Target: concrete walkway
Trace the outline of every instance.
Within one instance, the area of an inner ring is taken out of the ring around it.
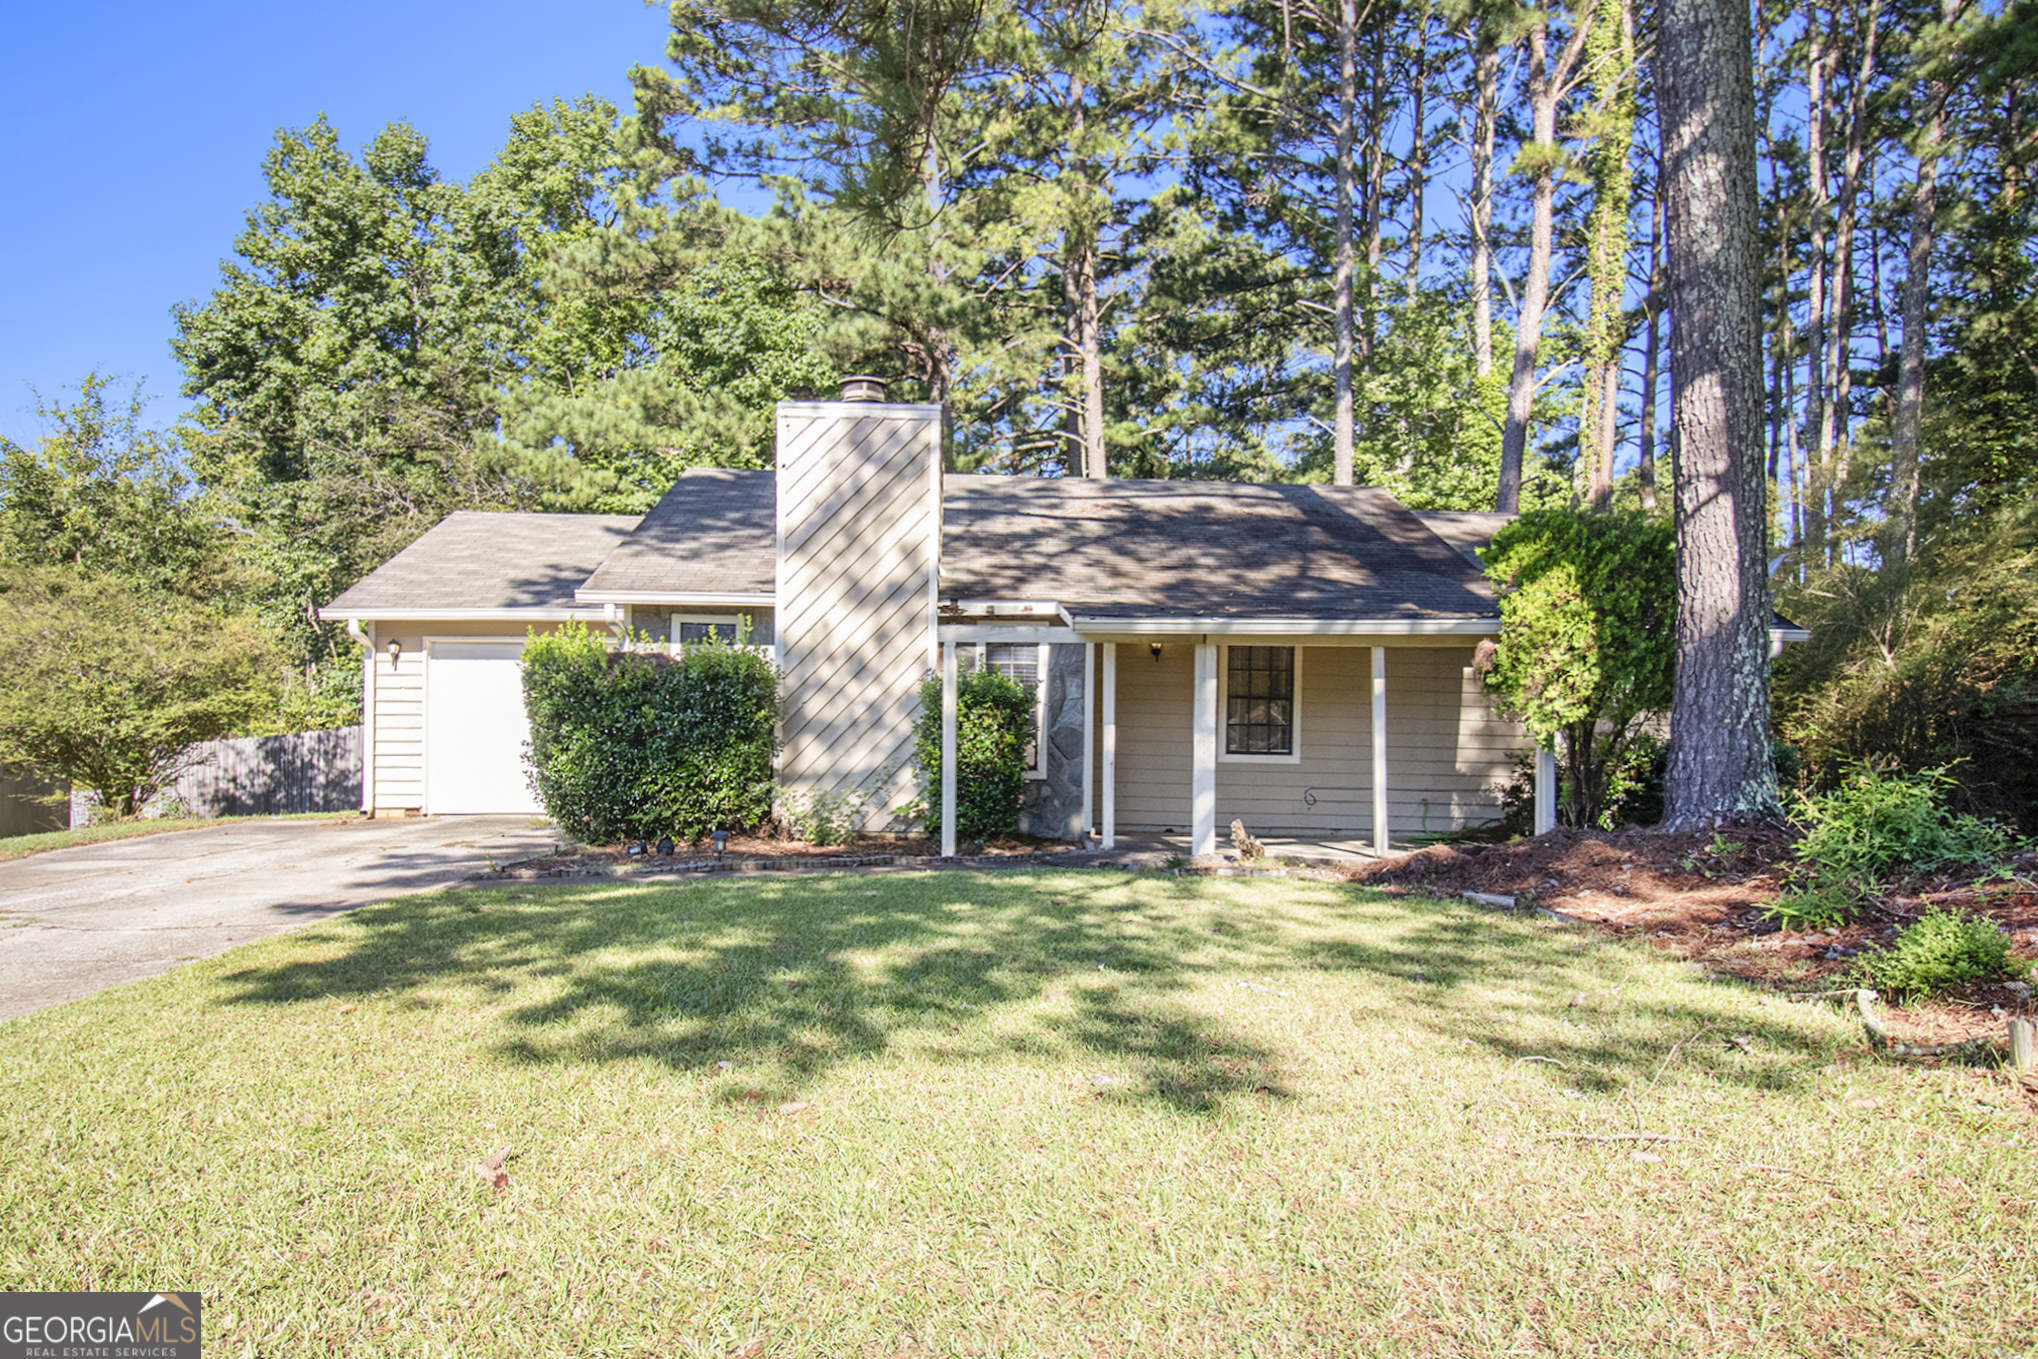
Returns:
[[[499,863],[549,851],[559,838],[549,824],[528,815],[401,820],[255,821],[85,846],[0,863],[0,1021],[93,993],[111,985],[159,974],[182,962],[385,899],[445,884]]]

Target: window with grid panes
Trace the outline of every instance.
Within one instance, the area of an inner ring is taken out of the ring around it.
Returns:
[[[733,644],[737,639],[737,624],[716,622],[681,622],[679,626],[679,640],[682,644],[701,643],[713,638]]]
[[[1045,721],[1044,687],[1041,683],[1040,664],[1041,645],[1034,644],[990,643],[986,646],[985,663],[990,670],[1004,675],[1030,687],[1035,695],[1035,741],[1026,747],[1025,754],[1029,776],[1039,776],[1040,766],[1038,738]]]
[[[1287,755],[1293,753],[1294,707],[1294,647],[1227,647],[1226,704],[1226,752],[1235,755]]]

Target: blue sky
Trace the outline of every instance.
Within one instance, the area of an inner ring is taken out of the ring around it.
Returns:
[[[208,296],[247,211],[264,194],[258,166],[277,129],[329,115],[346,143],[357,146],[388,121],[407,119],[429,138],[440,172],[462,179],[489,161],[515,111],[539,101],[591,90],[629,107],[628,66],[661,58],[664,12],[632,0],[353,0],[347,5],[303,6],[208,0],[182,5],[113,0],[87,5],[10,0],[5,11],[7,58],[0,86],[0,358],[0,433],[22,441],[37,433],[29,382],[51,397],[94,369],[147,381],[153,423],[169,423],[187,405],[176,395],[181,375],[168,350],[173,303]]]

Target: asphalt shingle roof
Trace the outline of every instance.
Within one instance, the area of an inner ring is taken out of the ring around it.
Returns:
[[[1230,617],[1392,619],[1493,617],[1492,591],[1477,568],[1387,492],[1375,489],[1154,480],[1090,480],[952,476],[947,480],[942,595],[953,599],[1055,599],[1075,614],[1103,617]]]
[[[334,616],[367,615],[382,610],[573,607],[575,590],[640,521],[635,516],[461,511],[450,515],[325,608]]]
[[[706,593],[771,593],[776,586],[775,472],[697,467],[684,473],[630,535],[601,561],[582,587],[589,595],[686,591]]]
[[[1385,491],[1362,488],[1121,479],[1106,481],[954,475],[945,484],[942,595],[951,599],[1052,599],[1075,613],[1101,617],[1229,617],[1393,619],[1494,617],[1493,593],[1475,564]],[[562,606],[574,603],[574,594],[767,593],[775,588],[775,473],[694,468],[641,521],[619,516],[456,513],[334,603],[333,610]]]

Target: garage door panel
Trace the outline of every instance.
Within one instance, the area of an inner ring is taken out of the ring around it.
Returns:
[[[523,642],[461,642],[430,643],[425,700],[426,808],[435,814],[539,812],[540,807],[528,781],[525,749],[530,734],[523,704],[520,663]]]

